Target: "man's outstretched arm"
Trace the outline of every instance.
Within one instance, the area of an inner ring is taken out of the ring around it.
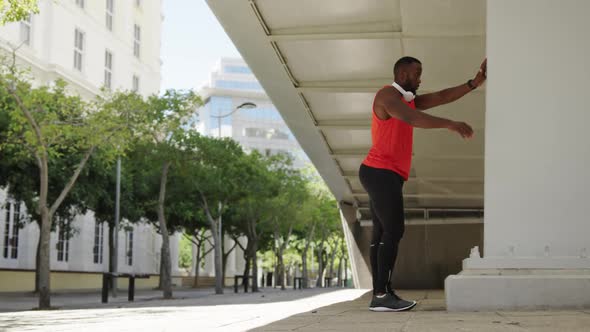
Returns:
[[[414,127],[428,129],[445,128],[457,133],[464,138],[471,138],[473,135],[473,130],[468,124],[434,116],[422,112],[418,112],[410,108],[406,103],[402,102],[397,91],[393,92],[392,89],[383,89],[376,95],[375,106],[382,109],[390,116],[405,122]]]
[[[487,60],[486,58],[481,65],[479,70],[474,79],[470,80],[472,86],[466,83],[436,92],[417,96],[415,100],[416,108],[420,110],[426,110],[438,106],[450,103],[459,99],[484,83],[486,79]]]

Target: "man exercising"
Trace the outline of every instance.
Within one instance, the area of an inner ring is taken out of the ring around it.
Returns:
[[[486,79],[486,60],[481,64],[480,69],[474,78],[461,85],[436,92],[422,95],[415,95],[421,82],[422,66],[418,59],[411,57],[403,57],[394,64],[394,83],[379,90],[374,98],[371,130],[372,134],[372,147],[359,169],[360,181],[369,195],[373,224],[373,231],[370,254],[373,282],[373,296],[369,309],[373,311],[401,311],[410,310],[416,305],[416,301],[407,301],[400,298],[394,293],[391,282],[398,250],[398,245],[404,233],[404,213],[402,189],[404,183],[408,178],[410,170],[414,127],[427,129],[446,128],[466,138],[472,138],[473,129],[467,124],[429,115],[420,111],[455,101],[483,84]]]

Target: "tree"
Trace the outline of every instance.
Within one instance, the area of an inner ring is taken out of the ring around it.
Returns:
[[[22,229],[26,223],[34,221],[40,229],[41,223],[40,217],[34,207],[37,203],[39,184],[39,175],[38,168],[32,160],[22,158],[14,154],[15,150],[0,147],[0,186],[6,189],[8,196],[26,207],[26,211],[22,207],[19,216],[20,220],[17,226]],[[56,224],[55,220],[70,221],[78,214],[84,214],[88,208],[86,201],[82,199],[89,191],[89,187],[83,188],[78,182],[54,214],[54,221],[51,225],[51,231],[55,230]],[[75,167],[77,155],[73,154],[61,154],[51,160],[49,166],[53,170],[49,175],[49,188],[48,193],[50,201],[54,201],[59,193],[59,186],[67,182],[69,178],[69,170]],[[35,279],[34,292],[39,293],[39,268],[40,238],[36,250]],[[8,123],[0,124],[0,145],[9,144],[11,138],[7,136],[8,132]],[[0,105],[0,117],[7,117],[7,109]],[[72,235],[69,231],[67,235]]]
[[[219,139],[194,135],[190,138],[193,142],[191,162],[184,167],[184,171],[192,175],[190,183],[195,189],[195,197],[197,206],[203,209],[213,238],[214,247],[215,269],[216,280],[215,285],[216,294],[223,294],[223,251],[222,246],[223,226],[222,222],[224,212],[230,202],[234,202],[244,194],[243,180],[245,165],[243,157],[244,153],[237,143],[229,139]]]
[[[266,158],[256,151],[255,151],[244,157],[245,163],[242,177],[244,193],[240,198],[238,202],[235,210],[240,212],[243,222],[240,223],[242,232],[247,237],[247,246],[243,248],[245,261],[244,280],[244,284],[248,283],[247,276],[251,275],[254,282],[252,286],[252,291],[257,293],[258,289],[258,276],[257,253],[261,246],[261,242],[270,241],[272,232],[272,220],[277,211],[272,209],[269,202],[279,194],[280,189],[277,181],[278,177],[273,175],[271,171],[272,159]]]
[[[171,281],[171,271],[169,239],[165,216],[165,204],[168,173],[171,166],[179,166],[183,160],[185,147],[183,145],[184,130],[182,127],[185,121],[201,102],[200,98],[191,91],[185,93],[173,90],[169,90],[161,97],[152,96],[148,99],[148,121],[156,125],[150,130],[159,149],[159,153],[161,157],[162,169],[158,199],[158,219],[163,241],[162,244],[162,263],[164,268],[161,272],[161,278],[163,283],[164,293],[164,298],[172,298]]]
[[[135,179],[132,159],[135,147],[144,130],[146,120],[142,111],[146,108],[144,98],[133,92],[122,91],[110,92],[105,90],[102,95],[97,97],[104,108],[110,108],[116,110],[123,110],[124,118],[130,135],[127,137],[126,144],[127,149],[119,151],[117,157],[121,159],[120,194],[120,219],[128,222],[141,220],[143,211],[136,196],[137,194],[136,187],[140,185],[144,179],[139,177]],[[95,221],[99,223],[107,223],[109,231],[107,239],[108,243],[109,271],[114,272],[118,256],[115,250],[114,239],[120,229],[115,229],[115,220],[114,216],[115,210],[116,169],[110,159],[103,157],[100,150],[95,157],[89,161],[85,172],[81,174],[78,186],[88,187],[83,198],[88,206],[94,213]],[[111,287],[116,286],[112,282]]]
[[[179,262],[179,267],[185,269],[190,269],[192,266],[192,243],[189,237],[184,236],[180,238],[179,245],[179,252],[178,256]],[[187,235],[184,232],[183,235]]]
[[[347,270],[348,266],[347,261],[348,253],[346,243],[343,236],[340,239],[340,247],[338,252],[339,256],[338,271],[337,278],[338,276],[338,284],[342,286],[342,287],[346,287],[347,274]],[[342,275],[342,274],[344,268],[344,274],[345,276],[343,280]]]
[[[140,166],[147,167],[151,170],[158,170],[158,189],[156,210],[159,230],[162,236],[160,279],[165,299],[172,298],[171,263],[169,237],[169,231],[166,219],[165,203],[168,179],[171,168],[180,167],[185,159],[187,147],[182,144],[189,142],[185,138],[186,133],[183,127],[187,119],[201,101],[192,91],[183,92],[183,91],[168,90],[161,96],[153,95],[147,98],[146,104],[143,113],[146,118],[146,124],[141,133],[145,142],[142,148],[146,163]]]
[[[299,172],[292,169],[290,161],[279,157],[271,166],[275,186],[278,193],[268,201],[268,207],[270,211],[273,229],[273,234],[275,242],[275,252],[277,259],[277,267],[276,272],[278,284],[284,290],[285,288],[285,266],[283,258],[285,250],[290,243],[294,228],[305,217],[303,205],[307,193],[304,181]]]
[[[194,288],[199,287],[199,275],[203,260],[213,249],[213,244],[211,241],[211,235],[208,231],[208,223],[203,211],[199,208],[195,208],[195,199],[196,201],[195,189],[191,182],[191,173],[186,171],[182,168],[172,173],[170,181],[171,185],[168,193],[169,201],[167,208],[167,220],[172,228],[183,230],[183,236],[196,246],[196,255],[194,263],[195,269],[195,277],[193,283]],[[196,157],[193,150],[190,148],[184,151],[186,158]],[[210,249],[205,247],[206,243],[210,244]]]
[[[318,258],[318,277],[316,283],[316,287],[321,287],[323,284],[324,273],[327,266],[329,249],[328,250],[327,243],[328,239],[333,232],[337,231],[340,226],[340,223],[338,210],[335,199],[330,198],[328,199],[324,199],[320,208],[319,221],[316,226],[315,238],[316,250],[316,254]]]
[[[199,287],[199,279],[200,269],[202,266],[202,262],[205,257],[214,249],[213,243],[210,242],[211,237],[206,228],[202,227],[203,228],[195,228],[191,235],[190,240],[196,246],[197,250],[196,255],[196,259],[194,263],[195,267],[195,276],[193,286],[195,288]],[[210,245],[209,249],[206,249],[205,244],[209,243]]]
[[[341,250],[341,244],[343,241],[343,235],[340,228],[336,227],[328,239],[327,244],[329,255],[329,264],[328,275],[330,279],[334,278],[334,266],[337,258],[340,257],[339,251]],[[338,278],[340,279],[339,275],[338,273]]]
[[[44,309],[50,308],[50,295],[49,272],[50,251],[49,244],[52,219],[72,189],[91,156],[99,149],[103,150],[103,155],[107,158],[113,159],[117,152],[125,148],[125,140],[129,134],[122,113],[109,107],[102,107],[101,101],[89,102],[82,101],[80,97],[66,93],[66,84],[58,79],[52,87],[43,86],[34,89],[28,81],[21,78],[23,74],[18,72],[14,65],[2,67],[0,75],[0,93],[3,97],[3,106],[8,109],[9,123],[6,141],[2,142],[2,149],[22,160],[32,160],[38,168],[39,180],[38,199],[34,207],[40,216],[39,271],[39,308]],[[50,173],[54,171],[52,161],[66,154],[77,160],[76,166],[69,171],[68,180],[53,187],[49,184]]]
[[[303,288],[308,288],[309,273],[308,262],[309,251],[312,245],[317,238],[318,228],[321,228],[324,232],[325,224],[326,212],[331,211],[337,213],[333,197],[315,170],[311,168],[303,170],[306,186],[305,186],[307,193],[304,204],[304,216],[302,216],[303,222],[296,228],[294,232],[300,240],[296,245],[297,250],[301,253],[302,268]],[[321,275],[318,279],[321,283]],[[311,263],[313,266],[313,259]]]
[[[24,19],[29,15],[38,13],[39,9],[37,4],[37,0],[0,0],[0,23],[3,25],[9,22],[15,22],[20,21]]]

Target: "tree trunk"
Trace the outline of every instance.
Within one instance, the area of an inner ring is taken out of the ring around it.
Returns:
[[[221,226],[222,220],[221,212],[222,206],[220,202],[219,207],[219,213],[217,219],[213,218],[206,199],[204,195],[201,194],[202,202],[207,218],[209,222],[210,230],[213,238],[214,252],[215,280],[215,290],[216,294],[223,294],[223,282],[222,259],[223,261],[222,241],[221,237],[222,225]]]
[[[275,249],[274,252],[274,256],[275,260],[274,265],[274,286],[275,288],[281,286],[282,286],[282,279],[280,276],[280,266],[279,255],[277,249]]]
[[[342,263],[343,257],[340,257],[338,265],[338,270],[337,274],[338,286],[341,287],[343,286],[342,279]]]
[[[328,276],[329,278],[333,278],[334,274],[334,269],[335,255],[335,250],[333,250],[331,254],[330,261]]]
[[[250,257],[251,249],[251,241],[252,240],[248,239],[248,242],[244,251],[244,253],[245,265],[243,274],[244,278],[243,277],[242,285],[248,286],[249,284],[249,280],[248,276],[250,276],[250,272],[251,266],[250,261],[251,263],[251,255]]]
[[[226,285],[226,275],[227,263],[227,259],[229,255],[229,253],[224,252],[224,246],[222,246],[222,284],[224,288]],[[225,242],[224,236],[222,236],[222,241]],[[223,243],[224,245],[226,244],[224,243]]]
[[[40,241],[39,264],[39,309],[50,309],[50,245],[51,223],[51,215],[47,204],[48,186],[48,167],[47,156],[43,155],[40,159],[40,181],[39,204],[39,212],[41,216]]]
[[[251,268],[250,260],[249,256],[245,254],[244,256],[245,262],[245,266],[243,274],[242,285],[248,287],[249,285],[250,270]]]
[[[167,179],[169,170],[171,163],[166,161],[163,166],[162,171],[158,204],[158,219],[162,237],[161,256],[162,267],[160,271],[160,278],[162,286],[164,298],[167,299],[171,299],[173,295],[172,293],[171,270],[170,243],[165,217],[164,205],[165,203]]]
[[[196,261],[195,270],[195,276],[193,284],[193,288],[198,288],[199,284],[199,280],[201,257],[201,247],[202,243],[200,241],[199,244],[197,246]]]
[[[285,290],[286,288],[285,281],[285,267],[283,257],[283,249],[279,247],[278,256],[278,263],[279,273],[278,275],[280,279],[281,290]]]
[[[348,264],[348,260],[346,259],[344,259],[344,277],[345,285],[344,285],[346,288],[346,283],[348,279],[348,273],[347,275],[348,269],[347,270]]]
[[[159,267],[159,276],[160,276],[158,285],[157,290],[163,290],[164,288],[163,283],[162,272],[164,269],[163,261],[162,257],[161,257],[160,258]],[[161,256],[161,253],[160,251],[160,255]]]
[[[315,230],[315,223],[313,223],[305,241],[304,254],[303,252],[302,261],[303,267],[302,265],[303,288],[309,288],[309,285],[310,286],[308,282],[309,278],[309,274],[307,266],[307,261],[309,250],[311,243]],[[311,263],[311,268],[313,271],[313,248],[312,251],[312,255],[310,265]]]
[[[214,245],[215,279],[215,290],[216,294],[223,294],[223,276],[222,255],[223,257],[221,242],[221,236],[217,230],[217,225],[219,221],[215,221],[213,228],[216,228],[213,232]]]
[[[39,258],[39,309],[50,309],[50,243],[51,219],[47,207],[42,207],[42,215],[41,240]]]
[[[318,248],[317,252],[318,266],[317,276],[316,283],[316,287],[322,287],[323,283],[322,276],[322,266],[321,249]]]
[[[323,245],[320,245],[317,253],[318,259],[318,278],[316,283],[316,287],[322,287],[323,283],[324,274],[326,267],[327,259],[325,251]]]
[[[115,232],[114,227],[114,223],[113,226],[109,225],[108,243],[109,253],[109,272],[114,272],[114,267],[115,261],[117,258],[117,254],[115,251],[115,247],[114,243],[113,238]],[[113,283],[109,283],[109,289],[112,290],[114,284]]]
[[[321,254],[322,266],[322,270],[320,271],[320,275],[324,278],[322,278],[323,280],[326,276],[327,268],[328,259],[326,250],[323,250]],[[327,287],[327,285],[325,282],[322,286]]]
[[[39,266],[40,268],[40,255],[41,233],[40,231],[36,250],[35,272],[35,284],[34,293],[37,294],[39,293],[39,289],[40,289],[39,285],[40,271]],[[41,228],[40,223],[38,223],[39,229]]]
[[[308,280],[307,261],[308,249],[308,245],[306,245],[301,255],[302,261],[302,287],[304,288],[308,288]]]
[[[252,292],[257,292],[259,291],[258,284],[258,278],[257,259],[256,255],[257,251],[257,239],[254,239],[254,240],[252,244],[252,251],[251,255],[252,263],[252,275],[253,277]]]
[[[202,205],[207,217],[207,219],[209,222],[210,230],[213,237],[214,253],[215,277],[215,290],[216,294],[223,294],[223,276],[222,263],[223,258],[222,239],[222,216],[221,214],[223,206],[221,202],[219,202],[218,209],[218,218],[216,219],[211,215],[211,211],[204,195],[201,193]]]

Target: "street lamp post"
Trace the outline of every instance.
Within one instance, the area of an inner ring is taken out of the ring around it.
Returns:
[[[221,119],[230,116],[236,112],[241,109],[253,109],[257,107],[258,106],[254,103],[250,102],[245,102],[238,106],[232,111],[226,114],[222,115],[211,115],[211,117],[217,118],[218,122],[218,138],[221,138]]]
[[[226,114],[222,115],[211,115],[211,117],[217,118],[218,122],[218,138],[221,138],[221,119],[230,116],[236,112],[241,109],[252,109],[257,108],[257,104],[250,102],[244,102],[238,106],[232,111]],[[222,229],[221,221],[218,226],[218,233],[221,239],[223,242]],[[221,202],[219,202],[219,206],[221,206]]]
[[[112,265],[113,273],[118,273],[118,231],[120,219],[120,210],[121,172],[121,157],[117,158],[116,173],[116,188],[115,211],[115,218],[113,234],[113,245],[115,253],[114,258]],[[117,277],[111,278],[112,284],[112,296],[117,298]],[[112,253],[110,258],[113,257]]]

